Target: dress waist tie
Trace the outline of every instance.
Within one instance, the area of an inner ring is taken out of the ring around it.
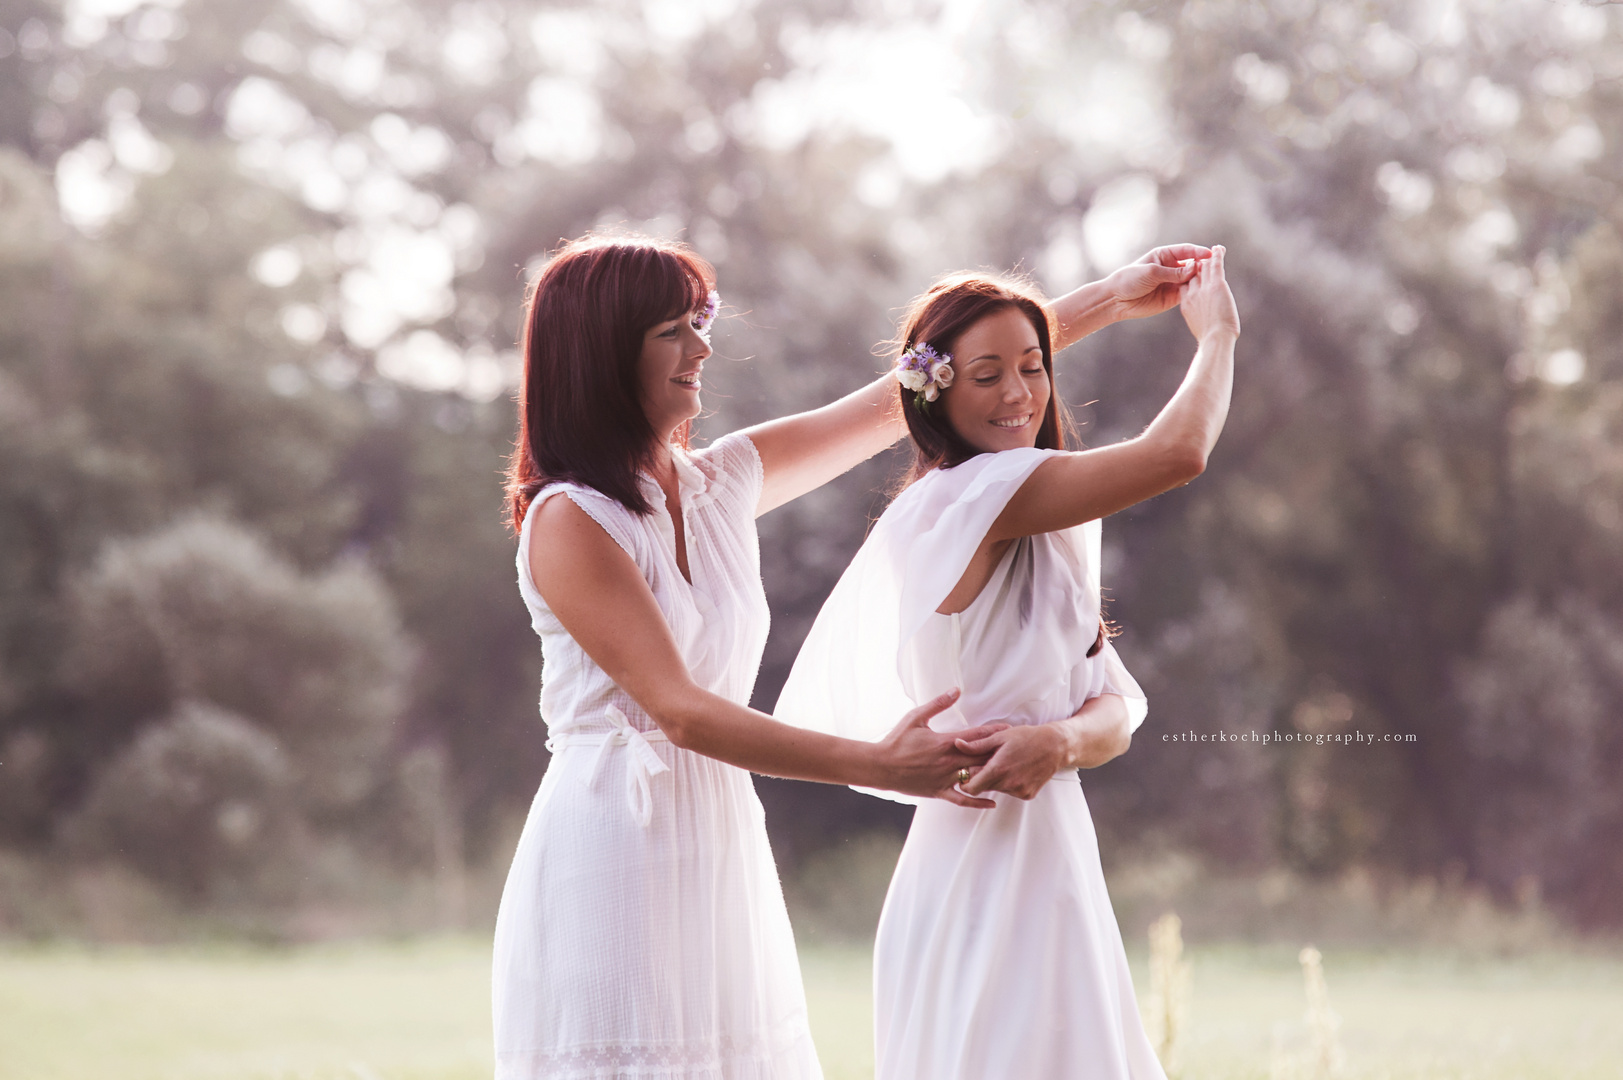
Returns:
[[[633,817],[639,826],[648,827],[652,817],[651,777],[671,770],[651,745],[651,741],[669,742],[661,731],[643,732],[634,727],[624,713],[612,704],[605,711],[615,726],[611,732],[563,732],[548,739],[546,746],[551,754],[570,746],[597,746],[598,750],[584,782],[588,788],[594,787],[605,758],[612,747],[624,746],[627,750],[625,793]]]

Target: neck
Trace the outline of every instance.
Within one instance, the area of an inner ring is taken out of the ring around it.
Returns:
[[[676,471],[670,439],[668,435],[654,447],[646,466],[649,475],[663,486],[668,487],[676,480]]]

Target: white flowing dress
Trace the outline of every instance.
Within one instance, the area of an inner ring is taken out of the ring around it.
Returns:
[[[663,493],[650,478],[641,481],[655,511],[643,518],[590,487],[558,483],[539,492],[524,519],[517,554],[518,584],[544,648],[542,707],[553,755],[523,830],[502,896],[494,940],[493,1003],[497,1080],[816,1080],[822,1076],[810,1035],[797,956],[759,801],[747,771],[673,746],[646,713],[587,656],[548,609],[531,579],[528,556],[535,508],[554,495],[568,496],[601,526],[642,570],[694,680],[741,705],[750,697],[769,627],[754,517],[762,481],[761,462],[749,437],[734,434],[677,461],[691,585],[681,576]]]
[[[1108,897],[1092,821],[1076,770],[1057,775],[1029,802],[996,793],[997,809],[962,808],[941,800],[916,800],[917,810],[883,909],[875,947],[876,1076],[883,1080],[1165,1080],[1142,1024],[1121,938]],[[931,724],[944,732],[995,720],[1034,725],[1072,716],[1089,698],[1108,693],[1125,697],[1134,729],[1146,714],[1143,694],[1109,643],[1091,659],[1099,618],[1099,522],[1013,542],[982,592],[961,614],[943,615],[936,611],[967,568],[972,555],[1014,492],[1052,451],[1025,449],[982,455],[951,469],[932,471],[905,490],[883,514],[818,616],[775,709],[780,720],[855,738],[878,739],[902,711],[957,686],[963,697]]]

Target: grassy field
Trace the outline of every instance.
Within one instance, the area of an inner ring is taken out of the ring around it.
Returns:
[[[221,947],[160,949],[0,948],[0,1080],[328,1080],[455,1080],[489,1076],[488,945],[480,940],[442,939],[271,950]],[[1327,951],[1324,961],[1348,1078],[1455,1078],[1475,1080],[1619,1080],[1623,1071],[1623,960],[1550,952],[1502,960],[1432,953]],[[1292,949],[1231,946],[1195,950],[1184,1080],[1290,1077],[1288,1059],[1307,1045],[1301,977]],[[815,1032],[829,1080],[871,1077],[868,955],[859,949],[808,948],[803,961]],[[1142,995],[1146,976],[1134,969]]]

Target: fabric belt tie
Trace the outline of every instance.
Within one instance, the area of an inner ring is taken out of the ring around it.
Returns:
[[[613,731],[605,733],[565,733],[548,740],[547,749],[555,753],[564,747],[597,745],[598,749],[585,781],[587,788],[594,788],[604,761],[611,748],[624,746],[627,750],[625,793],[633,817],[639,826],[646,827],[651,823],[652,812],[651,777],[671,770],[653,748],[650,741],[668,741],[662,732],[643,732],[634,727],[624,713],[612,704],[605,711],[615,726]]]

